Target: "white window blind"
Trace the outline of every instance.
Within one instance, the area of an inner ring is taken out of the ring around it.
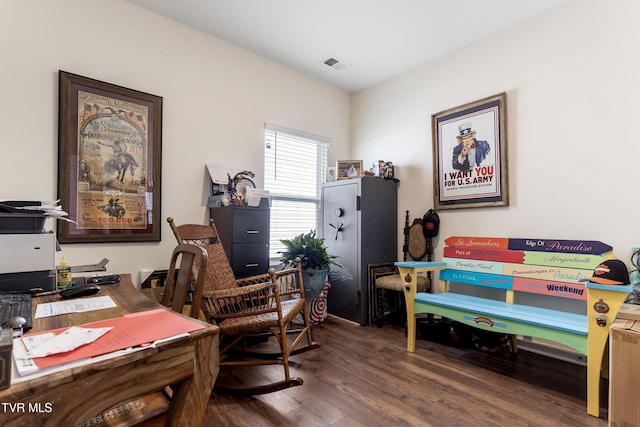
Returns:
[[[319,223],[320,199],[320,183],[324,180],[327,164],[327,149],[329,141],[325,138],[268,124],[266,124],[264,135],[264,157],[265,189],[269,191],[272,201],[270,216],[270,259],[275,260],[279,259],[278,251],[284,250],[284,246],[280,243],[280,239],[289,239],[297,235],[317,228]]]

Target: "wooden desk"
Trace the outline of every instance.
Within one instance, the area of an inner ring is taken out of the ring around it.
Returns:
[[[218,327],[204,323],[206,328],[193,332],[189,336],[140,351],[14,383],[7,389],[0,392],[0,426],[72,426],[91,418],[133,398],[163,389],[167,385],[172,385],[173,395],[165,426],[201,426],[213,385],[218,373]],[[104,285],[97,296],[110,295],[117,304],[116,308],[37,319],[33,318],[33,328],[35,332],[81,324],[164,307],[146,297],[133,286],[129,275],[123,275],[120,284]],[[34,298],[33,311],[38,303],[58,301],[59,295]],[[10,411],[6,403],[21,403],[23,410],[19,406]]]

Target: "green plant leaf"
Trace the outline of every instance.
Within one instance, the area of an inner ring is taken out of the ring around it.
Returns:
[[[312,275],[314,271],[319,270],[329,269],[330,265],[341,267],[341,265],[335,261],[338,257],[328,253],[324,241],[326,239],[317,237],[314,229],[307,233],[303,233],[292,238],[280,240],[286,249],[278,253],[281,255],[280,261],[283,263],[283,267],[295,267],[296,263],[295,260],[298,256],[301,260],[301,265],[302,269]]]

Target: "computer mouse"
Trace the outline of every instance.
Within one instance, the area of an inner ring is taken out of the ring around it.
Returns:
[[[16,316],[8,319],[2,324],[2,327],[8,327],[12,329],[20,329],[26,323],[26,319],[24,317],[20,316]]]
[[[81,297],[93,295],[100,291],[100,286],[93,284],[86,284],[82,285],[78,285],[64,290],[60,292],[60,296],[64,299],[76,298]]]

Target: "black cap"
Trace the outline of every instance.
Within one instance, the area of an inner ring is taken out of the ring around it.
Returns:
[[[600,264],[594,269],[592,277],[583,280],[599,284],[614,285],[630,284],[629,272],[625,263],[617,259],[611,259]]]

